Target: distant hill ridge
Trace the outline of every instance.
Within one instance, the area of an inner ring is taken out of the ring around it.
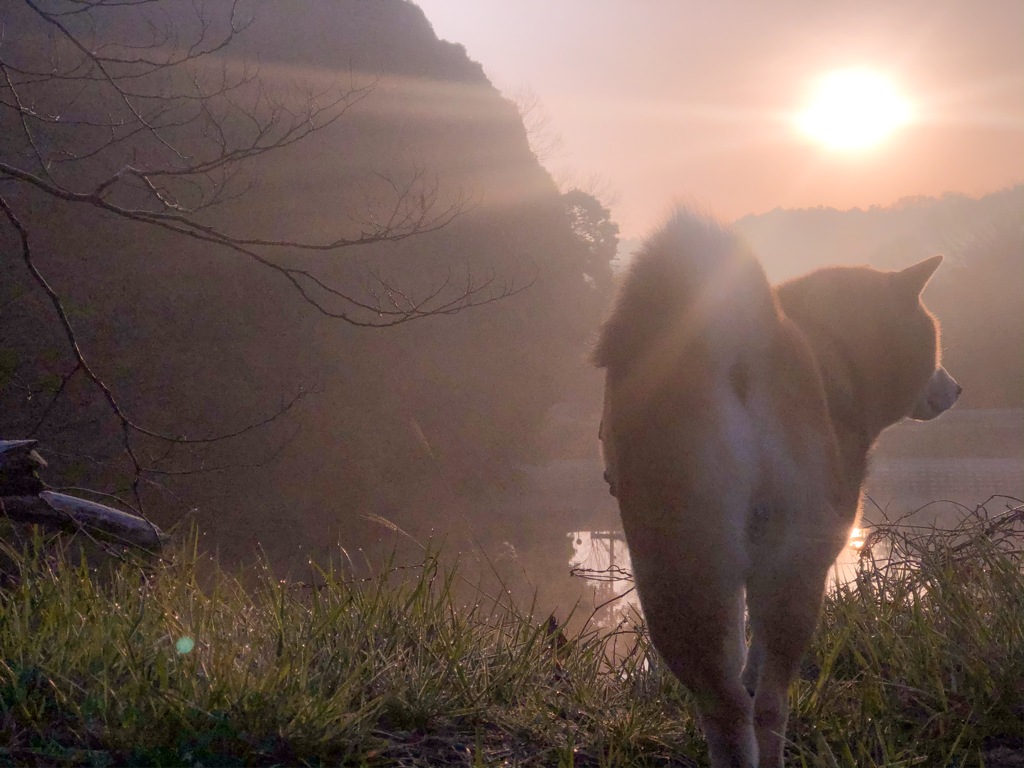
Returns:
[[[884,269],[898,269],[938,252],[952,256],[980,232],[1024,211],[1024,183],[977,198],[951,192],[938,197],[917,196],[903,198],[891,205],[841,211],[833,208],[776,209],[765,214],[745,216],[734,224],[753,245],[773,281],[784,280],[822,266],[867,264]]]

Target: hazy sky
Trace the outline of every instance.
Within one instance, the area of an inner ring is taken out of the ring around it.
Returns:
[[[417,0],[441,38],[461,43],[500,89],[531,86],[563,139],[564,153],[546,163],[557,174],[567,167],[581,180],[597,174],[618,194],[613,211],[625,237],[639,236],[661,219],[673,200],[698,202],[727,219],[780,207],[886,205],[901,197],[956,191],[980,195],[1024,180],[1024,0],[856,0],[701,1],[662,0]],[[829,150],[798,132],[793,123],[816,79],[828,71],[866,67],[891,79],[893,86],[910,102],[912,120],[875,147],[856,151]]]

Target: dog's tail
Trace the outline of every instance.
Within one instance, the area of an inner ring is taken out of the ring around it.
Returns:
[[[747,244],[738,234],[709,217],[681,207],[675,211],[666,224],[645,241],[629,269],[614,308],[601,333],[593,355],[594,364],[608,369],[609,377],[619,377],[664,365],[677,358],[728,368],[764,348],[779,320],[775,298],[762,268]]]

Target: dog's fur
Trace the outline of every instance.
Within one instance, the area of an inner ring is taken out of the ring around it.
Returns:
[[[690,210],[679,210],[645,242],[630,269],[594,353],[595,364],[608,369],[601,437],[611,492],[617,496],[641,602],[655,646],[698,703],[714,767],[775,768],[781,766],[788,708],[787,691],[815,627],[830,566],[847,541],[857,516],[869,450],[882,430],[905,417],[930,420],[954,404],[961,389],[939,364],[938,326],[918,297],[942,258],[937,256],[899,272],[882,272],[867,267],[822,269],[773,289],[753,253],[734,232]],[[745,606],[753,633],[749,653],[745,641]]]

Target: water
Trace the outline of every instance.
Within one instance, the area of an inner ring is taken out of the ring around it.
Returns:
[[[632,585],[632,567],[628,547],[621,531],[578,531],[567,534],[572,538],[574,553],[569,565],[574,574],[594,584],[603,599],[610,600],[617,594],[623,594],[621,610],[631,607],[640,608],[635,592],[630,592]],[[849,543],[840,554],[832,568],[829,579],[830,586],[851,583],[856,575],[858,561],[865,553],[864,548],[867,544],[868,530],[861,527],[854,527],[851,532]]]

